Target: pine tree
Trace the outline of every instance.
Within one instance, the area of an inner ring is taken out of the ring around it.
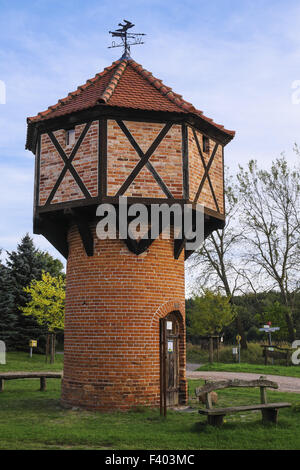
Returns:
[[[13,342],[13,338],[15,334],[15,329],[16,325],[17,317],[14,312],[13,307],[13,298],[11,290],[11,281],[9,269],[5,265],[0,262],[0,340],[4,341],[7,349],[11,349]]]
[[[12,345],[15,349],[27,350],[30,339],[37,339],[46,335],[45,328],[41,327],[33,317],[25,317],[20,309],[26,305],[30,298],[29,294],[24,291],[24,288],[28,286],[33,279],[40,279],[42,274],[43,264],[40,257],[38,255],[39,251],[34,247],[34,243],[30,236],[26,234],[18,245],[16,251],[8,252],[7,264],[10,274],[10,292],[13,298],[12,305],[13,314],[17,316],[15,324],[15,333],[11,339]]]

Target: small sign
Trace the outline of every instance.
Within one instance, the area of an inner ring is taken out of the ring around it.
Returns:
[[[167,330],[172,330],[173,325],[172,322],[173,321],[167,321],[167,328],[166,326]]]
[[[232,351],[233,355],[237,355],[238,353],[238,348],[232,348]]]
[[[267,329],[271,326],[268,324],[266,325],[264,325],[263,328]]]
[[[31,347],[37,347],[37,340],[30,340],[29,343],[29,347],[33,348]]]
[[[274,348],[273,347],[269,347],[268,350],[270,351],[274,351]]]
[[[242,339],[240,335],[237,335],[236,338],[237,342],[239,343],[241,340]]]
[[[171,353],[173,352],[173,341],[168,341],[168,352]]]

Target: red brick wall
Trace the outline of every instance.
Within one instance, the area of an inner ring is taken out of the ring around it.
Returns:
[[[159,319],[176,310],[180,312],[182,318],[180,356],[180,373],[181,401],[185,403],[187,390],[185,376],[185,343],[184,324],[185,320],[184,301],[184,260],[183,253],[177,261],[173,257],[173,240],[156,240],[146,252],[138,256],[130,252],[122,241],[94,239],[95,251],[93,258],[86,256],[77,228],[71,228],[69,235],[69,255],[67,269],[64,375],[62,393],[62,404],[101,410],[126,409],[137,405],[158,406],[160,393]]]

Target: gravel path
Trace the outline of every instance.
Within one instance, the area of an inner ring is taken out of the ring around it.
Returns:
[[[189,370],[187,368],[187,378],[192,379],[206,379],[217,380],[234,379],[243,379],[248,380],[257,379],[263,374],[246,373],[223,372],[207,371],[199,372],[201,371]],[[279,387],[279,391],[300,393],[300,378],[264,374],[267,379],[272,380],[278,383]]]

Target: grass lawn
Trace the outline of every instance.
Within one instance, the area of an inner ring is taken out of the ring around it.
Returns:
[[[60,381],[48,379],[46,392],[39,392],[39,379],[9,381],[5,382],[5,390],[0,395],[0,449],[131,449],[159,449],[184,450],[207,449],[300,449],[300,395],[268,391],[269,401],[290,401],[294,408],[279,410],[279,425],[261,425],[261,412],[250,412],[228,416],[222,428],[215,428],[206,425],[206,418],[196,412],[191,413],[168,411],[167,419],[160,418],[158,409],[141,409],[125,413],[103,413],[68,410],[61,408],[59,400],[60,396]],[[42,356],[34,358],[34,362],[21,353],[8,353],[8,365],[0,366],[0,370],[55,370],[61,368],[61,361],[52,366],[44,364]],[[229,389],[219,391],[219,406],[227,406],[240,404],[259,403],[259,389],[248,389],[244,390]],[[189,381],[189,389],[192,407],[200,406],[194,401],[194,389],[201,381]]]
[[[29,357],[29,353],[21,352],[8,352],[6,355],[6,365],[0,365],[0,372],[25,371],[61,371],[63,368],[63,354],[56,354],[55,362],[54,364],[46,363],[45,360],[45,356],[40,354],[36,354],[33,352],[32,358]]]
[[[300,377],[300,366],[293,366],[271,365],[266,365],[242,363],[238,364],[212,363],[214,364],[206,364],[202,366],[196,370],[203,371],[217,371],[238,372],[257,373],[262,375],[266,375],[268,374],[284,376],[296,377]]]

